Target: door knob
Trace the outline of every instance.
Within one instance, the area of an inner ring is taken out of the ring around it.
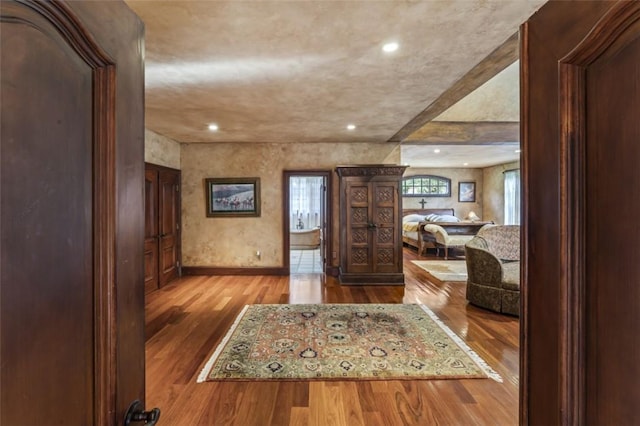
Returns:
[[[160,416],[160,408],[155,408],[150,411],[144,411],[144,408],[142,404],[138,399],[132,403],[127,411],[125,418],[124,425],[127,426],[134,422],[143,422],[144,425],[152,426],[156,424]]]

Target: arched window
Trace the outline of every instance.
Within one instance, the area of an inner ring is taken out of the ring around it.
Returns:
[[[409,197],[451,197],[451,180],[445,177],[430,175],[416,175],[404,178],[402,182],[402,196]]]

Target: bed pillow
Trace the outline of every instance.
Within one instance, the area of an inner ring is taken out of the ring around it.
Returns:
[[[425,219],[424,215],[414,214],[411,214],[404,216],[402,220],[404,222],[402,223],[411,222],[419,222],[424,220]]]
[[[459,221],[461,220],[454,216],[450,215],[445,215],[429,214],[431,215],[427,215],[425,219],[430,222],[461,222]]]
[[[460,222],[460,219],[452,215],[441,215],[438,221],[441,222]]]

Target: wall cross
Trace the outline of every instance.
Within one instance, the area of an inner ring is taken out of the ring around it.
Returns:
[[[417,203],[421,204],[423,210],[424,208],[424,207],[427,202],[424,198],[422,200]]]

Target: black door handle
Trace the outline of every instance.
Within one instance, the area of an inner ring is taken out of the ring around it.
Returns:
[[[133,422],[143,422],[144,425],[152,426],[156,424],[160,416],[160,408],[155,408],[150,411],[144,411],[142,404],[139,400],[135,400],[130,406],[126,413],[125,418],[124,425],[129,426]]]

